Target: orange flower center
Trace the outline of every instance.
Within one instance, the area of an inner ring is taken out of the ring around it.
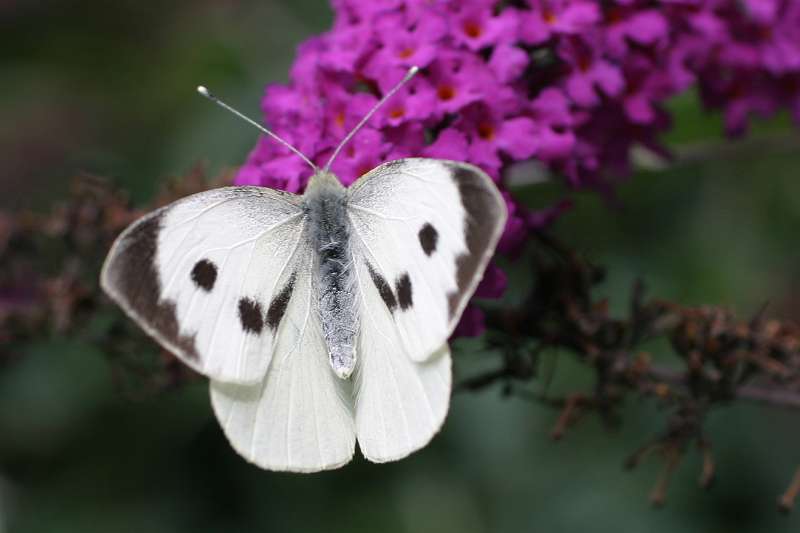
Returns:
[[[455,90],[452,86],[448,85],[440,85],[437,90],[437,95],[440,100],[444,101],[448,101],[452,100],[455,96]]]
[[[335,125],[340,128],[344,127],[345,117],[344,112],[340,112],[335,115],[334,120]]]
[[[607,13],[606,17],[609,23],[614,24],[618,23],[622,21],[624,17],[622,9],[616,7],[612,7],[614,8],[609,9]]]
[[[542,14],[543,20],[547,23],[552,25],[553,24],[557,22],[557,18],[554,12],[548,9],[545,9]]]
[[[482,33],[482,29],[480,25],[473,21],[466,21],[463,26],[464,33],[469,37],[474,39],[479,37]]]
[[[411,57],[414,53],[415,52],[414,48],[408,47],[406,47],[402,49],[397,53],[397,57],[401,59],[407,59]]]
[[[494,139],[495,135],[495,129],[493,125],[489,123],[484,122],[479,124],[477,129],[479,137],[485,140],[490,140]]]
[[[405,114],[405,109],[401,107],[396,107],[391,110],[389,114],[390,118],[397,119],[402,118]]]

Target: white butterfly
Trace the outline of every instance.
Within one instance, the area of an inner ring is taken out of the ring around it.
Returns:
[[[152,212],[128,227],[113,245],[101,273],[101,286],[143,329],[192,368],[209,377],[213,409],[234,449],[248,460],[266,469],[308,472],[336,468],[352,460],[356,440],[363,455],[374,463],[400,459],[424,446],[440,428],[448,410],[451,387],[451,360],[447,341],[490,260],[507,218],[505,203],[491,179],[477,167],[453,161],[413,158],[384,163],[345,189],[331,172],[317,169],[303,196],[261,187],[227,187],[196,194]],[[365,122],[392,91],[360,123]]]

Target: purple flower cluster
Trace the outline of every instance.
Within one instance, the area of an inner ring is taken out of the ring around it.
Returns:
[[[261,106],[269,126],[319,165],[325,162],[341,139],[413,64],[422,68],[347,146],[332,167],[345,184],[384,161],[415,155],[467,161],[481,167],[503,188],[503,174],[513,163],[537,159],[573,187],[607,187],[610,177],[628,173],[630,148],[638,143],[659,151],[658,134],[670,124],[661,102],[697,83],[707,105],[724,109],[728,132],[742,133],[751,114],[766,115],[788,106],[800,122],[800,0],[460,0],[334,0],[335,22],[332,30],[301,45],[287,85],[269,85]],[[311,171],[299,158],[268,138],[262,138],[237,176],[238,184],[256,184],[298,192],[304,187]],[[544,226],[568,206],[563,203],[543,212],[530,212],[504,192],[511,216],[498,251],[509,254],[517,253],[532,228]],[[500,269],[491,265],[476,296],[498,298],[505,289],[506,277]],[[459,334],[479,333],[482,329],[482,317],[476,308],[467,309]]]

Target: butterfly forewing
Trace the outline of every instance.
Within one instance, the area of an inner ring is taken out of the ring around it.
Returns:
[[[385,307],[391,314],[397,335],[407,355],[417,361],[425,360],[447,341],[482,276],[502,232],[507,215],[504,201],[489,177],[476,167],[467,164],[440,160],[411,158],[385,163],[361,178],[349,190],[348,214],[353,228],[352,241],[355,261],[363,263],[367,273],[366,282],[374,285],[380,298],[375,302],[367,301],[361,316],[376,312],[375,305]]]
[[[296,196],[274,190],[254,187],[230,187],[217,189],[187,197],[147,215],[131,226],[117,239],[104,265],[101,282],[108,294],[154,338],[196,370],[215,379],[243,383],[259,382],[266,372],[273,350],[277,328],[293,291],[295,271],[311,269],[310,264],[300,264],[301,258],[307,258],[308,243],[304,239],[305,218]]]

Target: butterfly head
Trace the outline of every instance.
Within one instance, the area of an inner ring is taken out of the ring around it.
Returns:
[[[338,177],[330,171],[322,170],[317,170],[312,176],[309,182],[306,191],[321,190],[330,190],[332,189],[337,191],[345,188],[344,187]]]

